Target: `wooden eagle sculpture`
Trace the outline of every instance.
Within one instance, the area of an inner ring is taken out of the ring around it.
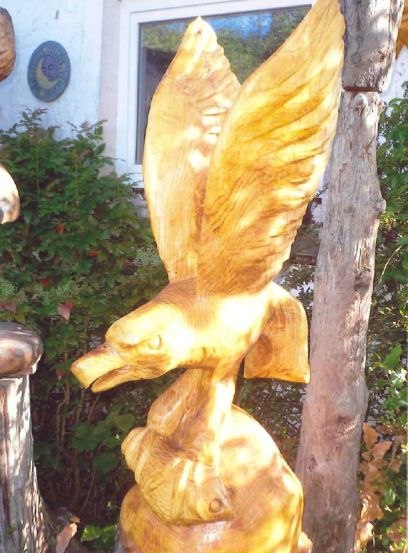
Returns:
[[[288,255],[304,213],[322,177],[335,131],[340,94],[344,22],[336,0],[319,0],[286,42],[240,86],[211,28],[200,18],[190,24],[174,59],[153,96],[146,135],[143,166],[146,195],[158,249],[169,275],[169,283],[154,299],[114,323],[107,332],[105,343],[74,362],[72,370],[81,383],[97,393],[127,381],[156,378],[179,366],[188,369],[151,406],[146,427],[133,429],[121,445],[128,465],[134,471],[137,485],[127,494],[122,507],[121,522],[124,550],[133,553],[178,553],[183,550],[224,553],[286,553],[300,551],[302,504],[301,485],[284,461],[272,439],[247,413],[232,405],[237,374],[242,361],[246,377],[276,378],[298,382],[308,382],[307,320],[301,304],[273,281]]]

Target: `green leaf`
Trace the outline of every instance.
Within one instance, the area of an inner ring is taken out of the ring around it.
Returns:
[[[93,466],[96,471],[106,474],[110,472],[118,465],[119,461],[119,455],[112,452],[107,452],[96,456],[93,461]]]
[[[116,420],[116,424],[119,430],[120,430],[124,433],[128,433],[130,430],[135,424],[135,419],[134,415],[130,414],[125,414],[117,416]]]
[[[115,435],[109,435],[103,439],[102,444],[106,447],[110,449],[118,447],[120,444],[120,440],[119,436]]]
[[[387,270],[384,274],[384,279],[387,280],[394,280],[402,284],[408,284],[408,275],[406,271],[403,272],[398,270]]]
[[[397,243],[400,245],[408,245],[408,234],[407,236],[403,236],[398,238]]]
[[[392,487],[388,487],[385,491],[382,500],[383,505],[387,507],[391,506],[395,503],[397,496],[395,491]]]
[[[102,530],[100,527],[92,525],[86,525],[82,533],[81,540],[82,542],[86,542],[95,540],[101,536]]]
[[[389,369],[393,369],[397,367],[400,361],[401,356],[402,352],[402,348],[400,344],[398,344],[389,352],[383,362],[379,364],[381,367]]]
[[[72,447],[80,452],[93,451],[101,443],[100,432],[98,426],[92,426],[87,422],[79,423],[73,427],[74,435],[71,440],[71,447]]]
[[[406,253],[405,253],[402,260],[402,264],[403,268],[407,270],[408,272],[408,252]]]
[[[91,525],[86,525],[82,533],[81,542],[95,542],[94,546],[98,547],[98,552],[102,548],[112,550],[115,544],[115,540],[117,533],[117,525],[109,525],[102,527]]]

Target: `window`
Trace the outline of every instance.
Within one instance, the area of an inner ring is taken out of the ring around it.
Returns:
[[[150,102],[155,90],[177,49],[185,29],[190,21],[200,15],[213,27],[238,79],[242,83],[250,73],[275,51],[302,19],[310,7],[298,0],[243,0],[210,2],[202,3],[197,0],[190,0],[190,4],[182,7],[176,5],[176,0],[150,0],[148,10],[144,9],[147,3],[142,0],[126,0],[121,19],[121,34],[119,80],[119,96],[117,130],[117,143],[118,171],[131,173],[137,185],[142,185],[141,164],[145,131]]]

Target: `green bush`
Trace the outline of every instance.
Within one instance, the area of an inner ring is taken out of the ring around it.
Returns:
[[[124,479],[132,479],[121,463],[120,442],[132,426],[143,423],[147,407],[157,387],[142,383],[97,396],[81,390],[69,371],[72,361],[100,342],[108,326],[115,320],[150,298],[165,283],[165,276],[148,227],[132,203],[132,190],[126,178],[117,176],[112,170],[112,160],[104,155],[101,124],[72,129],[73,138],[57,140],[54,128],[41,129],[41,111],[23,113],[21,121],[9,130],[0,134],[1,145],[0,160],[15,179],[21,199],[21,215],[16,223],[0,226],[0,319],[19,321],[38,331],[44,343],[44,355],[32,383],[33,418],[38,472],[43,495],[51,506],[66,506],[85,521],[104,525],[116,519],[122,491]]]

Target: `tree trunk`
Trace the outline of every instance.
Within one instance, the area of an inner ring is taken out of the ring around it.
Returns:
[[[376,171],[376,135],[380,101],[377,93],[357,94],[345,91],[343,95],[339,116],[338,133],[334,146],[329,176],[330,190],[326,208],[325,222],[316,270],[314,307],[311,331],[311,357],[312,379],[308,389],[303,415],[303,423],[297,470],[303,484],[306,499],[304,523],[306,531],[314,543],[314,552],[347,552],[352,550],[357,504],[357,475],[359,446],[363,419],[367,404],[367,394],[364,375],[365,353],[365,342],[370,305],[374,267],[374,250],[379,217],[383,207]]]
[[[343,10],[346,20],[346,39],[347,53],[343,75],[344,91],[340,108],[337,133],[333,146],[327,181],[329,186],[320,250],[316,270],[314,304],[311,332],[311,382],[307,389],[297,464],[297,471],[304,487],[305,497],[304,529],[314,543],[313,553],[351,553],[354,548],[354,535],[358,509],[357,476],[361,431],[367,404],[367,392],[364,375],[366,338],[373,282],[375,246],[379,218],[384,207],[376,172],[376,143],[378,120],[381,110],[381,103],[378,92],[387,80],[394,56],[396,34],[403,0],[343,0]]]

